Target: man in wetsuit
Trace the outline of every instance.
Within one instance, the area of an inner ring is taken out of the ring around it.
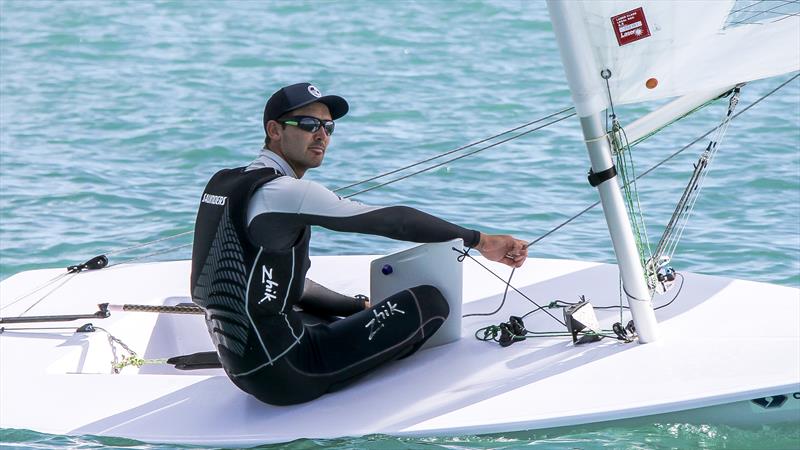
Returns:
[[[402,291],[384,299],[372,299],[369,303],[327,291],[304,277],[310,266],[309,243],[312,224],[338,231],[366,233],[415,242],[440,242],[458,238],[488,259],[519,268],[527,257],[525,242],[506,235],[489,235],[455,225],[407,206],[373,207],[341,198],[318,183],[301,179],[308,169],[321,166],[334,129],[334,121],[347,114],[348,104],[341,96],[323,96],[315,86],[302,82],[278,90],[267,102],[264,113],[265,146],[258,158],[246,167],[221,170],[209,182],[202,196],[196,223],[192,260],[191,291],[194,302],[205,309],[207,325],[222,365],[232,381],[243,390],[268,404],[287,405],[308,401],[340,388],[388,361],[412,355],[441,325],[450,313],[447,302],[435,287],[423,285]],[[347,316],[335,321],[304,321],[298,306],[322,316]],[[368,325],[377,318],[382,322],[378,331]]]

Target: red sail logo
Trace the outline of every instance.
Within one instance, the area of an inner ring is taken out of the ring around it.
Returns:
[[[611,19],[612,24],[619,46],[628,44],[650,36],[650,31],[642,7],[614,16]]]

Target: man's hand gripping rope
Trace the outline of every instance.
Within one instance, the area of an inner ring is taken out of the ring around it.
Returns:
[[[516,239],[509,235],[489,235],[481,233],[479,244],[475,248],[487,259],[493,261],[502,263],[510,267],[517,268],[521,267],[525,261],[528,255],[528,245],[526,241]]]

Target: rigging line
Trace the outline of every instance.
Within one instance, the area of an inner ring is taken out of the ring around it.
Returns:
[[[21,317],[44,300],[46,298],[61,287],[72,279],[73,279],[76,274],[77,276],[77,272],[68,274],[69,276],[64,279],[44,295],[38,299],[20,314],[17,317]]]
[[[39,291],[49,286],[53,283],[64,277],[68,276],[71,273],[67,272],[68,273],[62,273],[58,275],[43,283],[42,285],[27,293],[19,296],[8,304],[0,307],[0,311],[13,305]]]
[[[457,252],[466,257],[468,257],[488,272],[503,282],[507,287],[512,289],[524,298],[542,310],[562,325],[566,327],[566,324],[544,308],[535,301],[523,293],[517,288],[510,284],[510,277],[508,282],[499,275],[490,269],[468,253],[468,250],[462,251],[456,250]],[[502,301],[505,302],[505,296]],[[512,268],[512,276],[514,271]],[[476,314],[470,314],[473,315],[478,315]]]
[[[701,140],[709,136],[713,132],[717,130],[720,126],[718,125],[697,138],[679,150],[670,155],[662,161],[651,167],[635,178],[637,180],[650,173]],[[732,116],[731,120],[736,118],[771,95],[786,85],[800,76],[800,73],[798,73],[763,96],[748,105],[740,111]]]
[[[432,169],[456,160],[479,152],[517,138],[534,131],[541,129],[575,115],[574,111],[570,114],[539,127],[532,129],[485,147],[446,161],[428,168],[405,176],[349,195],[344,198],[348,198],[395,182]],[[648,169],[633,180],[638,180],[651,172],[676,156],[700,140],[706,137],[717,128],[714,128],[671,155],[654,166]],[[106,255],[122,253],[122,252],[150,245],[159,242],[187,235],[194,232],[191,230],[185,232],[129,247],[105,253]],[[600,204],[599,200],[577,214],[528,244],[530,246],[551,234],[586,212]],[[734,115],[731,119],[735,118],[760,102],[784,86],[798,77],[800,72],[793,77],[781,84]],[[566,108],[558,112],[529,123],[535,123],[547,118],[553,117],[575,108]],[[527,124],[486,139],[493,139],[493,138],[524,127],[528,125]],[[188,246],[189,245],[183,245],[167,250],[172,251]],[[438,156],[419,162],[421,163],[438,158]],[[112,264],[114,265],[132,261],[131,259],[120,263]],[[347,186],[337,189],[337,190],[346,188]],[[166,251],[155,254],[166,253]],[[361,182],[352,185],[362,184]],[[141,257],[134,260],[143,258]]]
[[[677,156],[718,129],[720,126],[718,125],[708,131],[695,139],[683,147],[656,164],[635,177],[636,181],[649,174],[664,164]],[[800,77],[800,73],[798,73],[779,85],[761,97],[751,103],[732,116],[731,120],[736,118],[779,90],[794,80]],[[528,244],[528,247],[540,241],[551,234],[587,212],[601,203],[600,201],[597,201],[558,225],[543,235],[535,239]]]
[[[784,1],[783,5],[778,6],[782,6],[793,3],[800,3],[800,1],[796,0],[759,0],[755,2],[733,11],[729,12],[728,15],[729,17],[735,13],[744,11],[745,12],[759,12],[759,9],[751,9],[763,3],[775,3],[779,1]]]
[[[617,173],[622,184],[622,191],[626,214],[631,225],[636,248],[641,263],[644,267],[650,252],[649,242],[637,186],[635,168],[631,147],[624,129],[616,117],[613,116],[612,128],[609,133],[612,155],[616,161]]]
[[[685,278],[683,274],[679,272],[675,272],[676,277],[680,277],[681,281],[677,291],[669,302],[654,308],[654,311],[667,307],[671,304],[677,299],[681,292],[684,286]]]
[[[606,113],[606,134],[611,145],[611,150],[615,157],[620,178],[623,182],[623,189],[626,212],[633,231],[638,255],[643,266],[650,251],[650,245],[638,193],[638,187],[636,183],[636,175],[631,146],[626,133],[615,113],[609,80],[612,75],[610,70],[606,68],[601,73],[601,77],[605,79],[612,122],[611,130],[609,130],[608,123],[609,117]],[[628,172],[635,178],[630,182]]]
[[[786,14],[779,18],[769,23],[775,23],[788,18],[793,17],[800,15],[800,12],[796,13]]]
[[[537,307],[525,313],[519,318],[524,319],[528,316],[541,310],[556,308],[562,308],[577,304],[577,303],[556,300],[544,307],[537,305]],[[611,306],[592,306],[596,310],[602,310],[619,309],[620,315],[620,323],[623,322],[623,311],[631,308],[622,304],[622,284],[620,279],[620,304]],[[676,292],[670,300],[664,304],[654,308],[655,311],[666,307],[673,303],[679,296],[683,288],[685,279],[682,273],[676,271],[676,277],[680,277],[681,281]],[[461,317],[478,316],[483,316],[492,315],[498,312],[502,307],[505,302],[505,296],[510,285],[510,281],[514,271],[513,269],[501,304],[493,313],[474,313],[465,315]],[[562,303],[565,305],[558,305]]]
[[[552,234],[556,231],[563,227],[590,210],[595,207],[602,203],[598,200],[578,213],[574,215],[565,221],[561,223],[544,234],[526,244],[526,247],[529,247],[542,240]]]
[[[766,13],[770,13],[778,15],[785,14],[789,13],[772,13],[773,9],[774,10],[796,2],[789,0],[781,4],[765,10],[759,12],[742,20],[734,22],[729,23],[728,25],[734,25],[744,23],[751,23],[747,21]]]
[[[708,131],[655,165],[651,167],[639,175],[635,177],[633,181],[636,181],[647,175],[656,169],[720,128],[724,124],[721,124]],[[766,94],[751,103],[730,118],[727,122],[728,123],[776,92],[783,87],[800,76],[800,72],[779,85]],[[543,239],[574,220],[601,203],[597,201],[577,214],[571,217],[546,233],[527,244],[526,248]],[[511,287],[518,293],[536,305],[540,310],[542,308],[510,284],[514,273],[513,270],[506,284]],[[500,277],[481,264],[484,268],[496,277]],[[548,314],[559,322],[564,324],[554,316],[545,310]],[[636,298],[628,294],[625,290],[625,294],[632,298]],[[501,305],[505,303],[505,293]],[[478,262],[475,258],[465,254],[475,261]],[[666,306],[677,298],[677,293],[676,296]],[[624,292],[624,286],[620,286]],[[682,290],[683,284],[680,285]]]
[[[664,304],[653,308],[655,311],[666,307],[673,303],[682,290],[685,279],[683,274],[680,272],[675,272],[676,278],[680,277],[681,281],[676,292],[670,300]],[[593,305],[594,310],[607,310],[618,309],[629,310],[630,306],[621,305]],[[561,305],[557,303],[562,303],[567,306],[570,306],[578,304],[577,302],[569,302],[561,300],[556,300],[546,307],[550,308],[552,304],[555,307],[566,307]],[[655,303],[655,296],[651,302]],[[665,296],[666,292],[660,295]]]
[[[710,146],[710,151],[707,160],[704,161],[704,165],[699,175],[696,185],[692,191],[692,195],[686,207],[683,220],[679,225],[677,237],[673,241],[670,246],[668,255],[671,259],[681,239],[691,215],[698,200],[706,179],[711,170],[712,164],[717,153],[723,142],[730,124],[730,117],[726,119],[717,130]],[[731,103],[729,107],[729,114],[736,105],[739,95],[737,91],[731,99]]]
[[[708,131],[655,165],[649,168],[636,177],[636,181],[647,175],[658,168],[715,131],[719,127],[715,127]],[[601,201],[596,201],[579,212],[537,238],[529,242],[526,246],[530,246],[544,239],[595,207],[599,205]],[[782,88],[800,76],[800,72],[748,105],[742,109],[730,119],[733,120]],[[574,112],[569,115],[535,129],[524,132],[500,142],[455,158],[451,161],[462,158],[507,141],[547,126],[575,115]],[[166,253],[191,245],[192,244],[185,244],[177,247],[131,259],[110,265],[111,266],[130,262],[159,254]],[[175,235],[166,237],[152,242],[157,242],[185,235],[193,231],[188,231]],[[366,191],[366,190],[349,195],[350,197]],[[383,185],[378,185],[367,190],[375,189]],[[383,184],[385,185],[401,179],[397,179]],[[437,165],[424,170],[429,170],[439,166]],[[138,245],[143,246],[149,243]],[[56,280],[51,280],[48,284]]]
[[[178,250],[182,248],[188,247],[194,245],[191,243],[187,243],[189,244],[185,244],[173,247],[167,249],[154,252],[144,255],[132,258],[115,263],[108,266],[111,267],[143,259],[158,255],[172,252]]]
[[[743,7],[736,10],[730,11],[728,14],[729,16],[735,13],[742,11],[747,10],[747,9],[762,3],[764,3],[768,0],[760,0],[756,2]]]
[[[529,126],[572,110],[575,107],[569,107],[517,127],[508,130],[490,137],[416,163],[378,176],[337,189],[340,190],[360,184],[442,157],[460,150],[466,149],[495,138]],[[383,184],[357,192],[344,198],[347,198],[375,189],[432,169],[464,157],[471,155],[545,127],[575,115],[574,111],[568,115],[537,128],[529,130],[499,142],[458,157],[449,160],[445,162]],[[184,232],[120,249],[100,253],[105,256],[123,253],[132,250],[152,245],[156,243],[177,238],[193,233],[193,229]],[[174,251],[192,245],[190,243],[155,252],[109,265],[108,267],[131,262]],[[39,288],[17,299],[10,304],[3,307],[4,308],[19,301],[23,298],[31,295],[57,280],[60,276],[49,281]],[[31,308],[37,304],[56,289],[54,289],[34,303]]]
[[[625,142],[624,148],[626,149],[631,171],[634,178],[631,183],[633,186],[637,211],[639,212],[638,217],[640,223],[637,228],[637,233],[639,233],[638,229],[640,224],[642,230],[641,232],[644,237],[644,248],[639,251],[644,250],[650,253],[650,243],[646,227],[646,224],[643,217],[642,209],[638,192],[638,187],[636,183],[637,179],[633,160],[632,150],[625,131],[620,125],[620,130]],[[638,236],[640,240],[642,236]],[[644,257],[643,262],[646,260]]]
[[[154,244],[160,242],[173,239],[191,234],[195,231],[192,230],[187,231],[161,238],[151,241],[123,248],[102,253],[100,253],[107,256],[126,252],[131,250],[140,248]]]
[[[713,98],[689,111],[686,112],[680,116],[660,127],[640,137],[631,143],[631,147],[634,147],[648,139],[658,133],[662,130],[678,122],[713,103],[722,98],[726,97],[730,92],[729,91],[717,97]]]
[[[348,198],[382,187],[431,170],[444,165],[494,147],[512,140],[516,139],[533,132],[542,129],[576,115],[577,113],[573,112],[565,116],[542,125],[531,129],[494,143],[478,149],[444,161],[420,170],[356,192],[343,197]]]
[[[637,251],[642,265],[646,264],[646,253],[650,252],[649,242],[638,193],[638,188],[635,178],[635,171],[632,150],[625,131],[615,113],[609,80],[612,75],[610,70],[606,68],[601,71],[601,76],[605,81],[611,113],[612,125],[610,131],[608,125],[608,114],[606,114],[606,135],[611,146],[612,153],[615,157],[618,174],[623,182],[625,209],[634,234]],[[634,179],[629,183],[629,171]],[[644,234],[644,240],[641,239]]]
[[[691,175],[690,179],[679,200],[672,215],[669,220],[666,226],[662,237],[657,245],[656,249],[651,258],[656,264],[661,264],[658,260],[662,255],[671,253],[663,251],[668,247],[671,240],[671,230],[675,229],[681,218],[688,200],[692,194],[698,183],[700,172],[704,170],[706,165],[702,158],[695,164],[695,169]]]
[[[710,172],[712,164],[717,152],[723,141],[730,123],[730,113],[735,107],[739,97],[738,90],[731,99],[728,116],[718,129],[708,148],[703,154],[697,164],[700,170],[695,184],[690,192],[690,197],[688,200],[688,204],[683,207],[681,213],[683,216],[678,224],[678,230],[677,237],[672,238],[672,242],[667,241],[667,256],[671,259],[684,232],[704,184],[705,180]],[[669,240],[673,230],[665,230],[665,234]],[[666,231],[671,231],[668,235]]]
[[[475,316],[490,316],[495,314],[501,310],[505,303],[510,285],[511,280],[513,277],[516,268],[512,268],[508,281],[505,281],[506,285],[500,305],[493,311],[488,313],[473,313],[462,315],[462,318],[470,317]]]
[[[569,107],[527,123],[483,139],[434,156],[375,176],[362,180],[334,189],[333,192],[337,192],[387,176],[425,163],[456,152],[470,148],[496,138],[548,119],[574,109],[574,107]]]
[[[456,152],[470,148],[485,142],[540,122],[559,115],[574,109],[574,107],[569,107],[527,123],[483,139],[446,152],[385,173],[380,174],[367,179],[334,189],[333,192],[337,192],[349,188],[411,168]],[[187,235],[192,234],[194,230],[190,230],[181,233],[123,248],[99,253],[108,256],[123,253],[136,249],[148,246],[160,242],[173,239]]]

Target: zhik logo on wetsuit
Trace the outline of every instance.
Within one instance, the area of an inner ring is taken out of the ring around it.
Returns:
[[[219,206],[223,206],[226,204],[227,198],[226,196],[215,195],[204,193],[202,199],[202,203],[205,203]]]
[[[384,320],[396,313],[405,314],[404,311],[397,308],[397,304],[393,304],[388,300],[384,305],[372,311],[374,316],[365,326],[365,328],[369,328],[368,340],[372,340],[379,330],[385,326]]]
[[[280,284],[272,280],[273,276],[273,268],[268,268],[262,264],[262,283],[264,286],[264,297],[257,303],[260,304],[265,300],[269,302],[277,298],[277,291],[276,287]]]

